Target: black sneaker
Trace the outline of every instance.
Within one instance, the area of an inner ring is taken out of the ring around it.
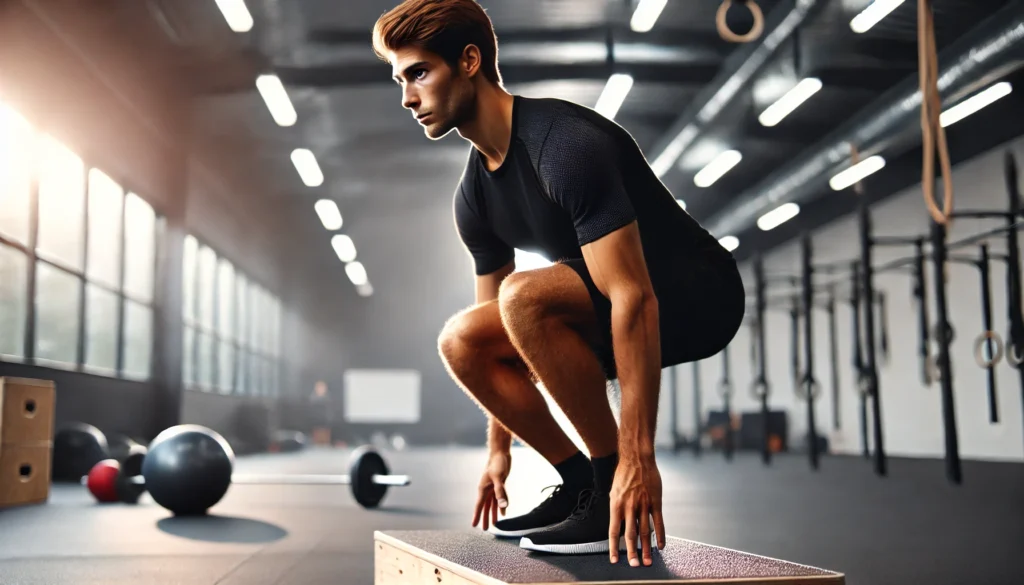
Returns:
[[[610,522],[610,502],[609,495],[589,489],[580,493],[578,504],[570,516],[565,520],[552,528],[536,532],[521,539],[520,547],[529,550],[561,554],[592,554],[608,552],[608,530]],[[624,522],[620,530],[619,551],[626,551]],[[656,538],[652,530],[651,536],[652,550],[656,547]],[[636,547],[639,552],[643,536],[638,536]]]
[[[491,532],[498,537],[517,538],[555,526],[570,516],[577,504],[581,492],[577,490],[568,490],[562,485],[548,487],[543,489],[554,488],[551,494],[531,511],[523,515],[511,518],[500,519],[494,523]]]

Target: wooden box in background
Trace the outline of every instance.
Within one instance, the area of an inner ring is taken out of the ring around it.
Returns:
[[[0,378],[0,507],[42,503],[48,500],[50,486],[55,410],[55,384],[51,381],[20,378]]]
[[[20,378],[0,378],[0,445],[52,444],[55,407],[55,384],[51,381]]]

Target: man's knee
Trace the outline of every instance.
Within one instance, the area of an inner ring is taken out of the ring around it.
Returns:
[[[507,323],[509,319],[530,317],[535,318],[544,312],[545,308],[542,285],[537,276],[527,272],[511,274],[503,280],[499,289],[498,301],[503,320]]]
[[[451,364],[467,357],[478,358],[480,352],[487,351],[495,346],[495,342],[500,340],[495,339],[496,331],[500,333],[501,324],[494,307],[482,306],[475,306],[460,312],[450,318],[443,327],[438,337],[438,350],[442,358],[447,362]]]

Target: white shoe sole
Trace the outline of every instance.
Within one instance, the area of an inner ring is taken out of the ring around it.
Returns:
[[[514,531],[504,531],[492,526],[489,532],[497,537],[506,538],[517,538],[524,537],[537,532],[551,528],[557,525],[557,523],[552,525]]]
[[[609,548],[607,539],[595,542],[571,544],[534,544],[529,537],[523,537],[520,543],[520,547],[524,549],[542,552],[561,554],[590,554],[608,552]],[[619,551],[627,551],[626,540],[624,536],[620,536],[619,543]],[[656,536],[653,532],[650,537],[652,550],[657,549],[657,543]],[[636,550],[642,550],[643,537],[637,536]]]

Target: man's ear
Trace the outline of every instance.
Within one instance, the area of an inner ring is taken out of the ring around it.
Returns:
[[[459,61],[459,65],[461,70],[467,77],[472,78],[480,71],[482,60],[481,54],[479,49],[475,44],[470,44],[465,47]]]

